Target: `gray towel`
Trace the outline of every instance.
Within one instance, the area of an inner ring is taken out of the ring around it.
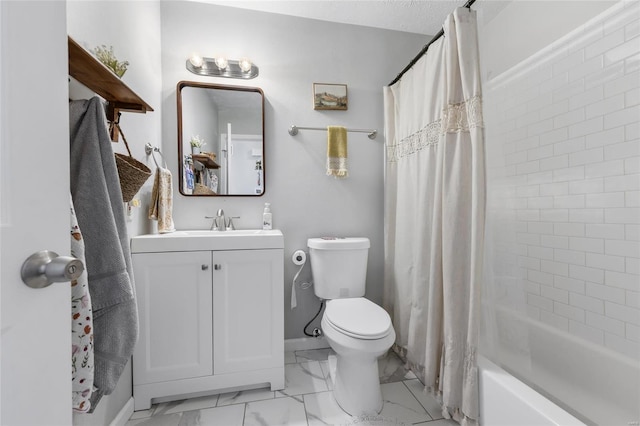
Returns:
[[[95,97],[90,100],[70,101],[70,169],[71,191],[79,225],[83,233],[90,294],[92,301],[94,320],[95,376],[93,385],[98,389],[92,394],[91,406],[93,410],[102,396],[110,394],[114,389],[123,370],[132,355],[138,336],[138,319],[130,251],[119,179],[106,123],[104,108],[99,98]]]

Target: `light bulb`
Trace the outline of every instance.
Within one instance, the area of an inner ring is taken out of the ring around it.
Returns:
[[[248,72],[251,70],[252,66],[252,64],[250,60],[246,58],[242,58],[239,62],[238,64],[240,68],[243,72]]]
[[[214,61],[215,61],[216,66],[221,69],[226,69],[228,65],[228,62],[226,58],[222,57],[216,57]]]
[[[200,68],[203,64],[203,57],[201,56],[197,53],[193,53],[190,57],[189,60],[192,65],[197,68]]]

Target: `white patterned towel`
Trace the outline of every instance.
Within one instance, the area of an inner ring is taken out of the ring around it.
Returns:
[[[71,281],[72,291],[71,296],[72,314],[72,396],[73,410],[79,412],[86,412],[91,408],[90,399],[93,390],[94,376],[93,318],[91,300],[88,285],[87,271],[85,269],[77,280]],[[82,261],[86,266],[85,253],[85,244],[77,220],[73,204],[70,200],[71,222],[71,255]]]
[[[157,167],[156,171],[148,217],[158,221],[158,233],[167,233],[174,232],[175,228],[172,216],[172,176],[169,170],[161,167]]]

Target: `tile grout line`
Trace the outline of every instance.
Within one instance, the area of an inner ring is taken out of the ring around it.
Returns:
[[[430,419],[430,420],[427,421],[432,421],[434,420],[430,413],[427,409],[411,390],[407,385],[406,386],[405,380],[401,381],[401,382],[409,392],[411,395],[425,411]],[[415,379],[418,380],[419,382],[419,379]]]
[[[244,403],[244,408],[243,412],[242,425],[244,426],[246,419],[247,403]]]

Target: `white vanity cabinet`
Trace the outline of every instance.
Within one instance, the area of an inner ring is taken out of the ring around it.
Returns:
[[[139,319],[139,339],[135,350],[133,363],[134,385],[139,385],[197,377],[204,377],[213,375],[213,321],[211,252],[193,252],[133,253],[133,263]]]
[[[249,248],[236,242],[230,245],[215,240],[207,245],[202,237],[193,244],[176,234],[140,236],[132,239],[132,255],[139,314],[139,339],[133,357],[133,376],[135,411],[149,408],[153,399],[161,401],[184,398],[191,395],[270,386],[272,390],[284,388],[284,333],[283,250],[282,233],[276,231],[280,238],[271,238],[270,243],[246,244]],[[179,240],[175,245],[181,251],[171,251],[172,245],[161,238]],[[223,236],[229,240],[232,231]],[[235,248],[231,250],[219,249],[229,246]],[[203,250],[209,246],[216,250]]]

